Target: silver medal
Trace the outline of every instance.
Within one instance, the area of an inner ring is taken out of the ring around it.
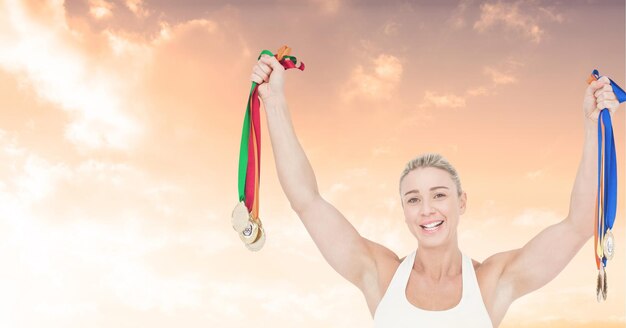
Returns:
[[[615,250],[615,240],[613,235],[611,231],[611,229],[608,229],[604,237],[603,250],[604,255],[609,261],[613,258]]]

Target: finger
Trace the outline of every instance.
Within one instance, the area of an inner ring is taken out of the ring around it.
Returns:
[[[604,100],[615,100],[616,98],[615,93],[611,91],[609,92],[605,92],[601,94]]]
[[[260,77],[265,81],[268,81],[269,77],[269,75],[265,72],[258,66],[255,66],[253,70],[253,73],[257,74]]]
[[[603,83],[596,80],[597,81],[592,81],[589,85],[586,90],[586,94],[588,95],[592,95],[595,94],[596,90],[597,90],[603,87],[604,85]]]
[[[282,67],[282,66],[275,57],[267,55],[263,55],[260,60],[262,62],[268,65],[273,69],[277,68],[278,67]]]
[[[612,86],[609,84],[604,84],[601,88],[597,89],[594,93],[595,96],[598,97],[600,93],[610,91],[608,92],[612,92]]]
[[[597,109],[599,110],[606,109],[604,108],[612,110],[614,107],[615,109],[619,106],[619,102],[615,101],[606,101],[598,102],[596,106]]]
[[[252,81],[257,83],[258,84],[262,84],[263,82],[263,78],[256,74],[257,73],[252,73],[251,75],[251,79]]]
[[[596,101],[598,102],[610,100],[615,100],[616,98],[614,92],[610,91],[605,91],[601,93],[596,97]]]
[[[612,101],[608,108],[609,108],[611,114],[615,113],[617,110],[619,106],[619,102],[616,100],[614,101]]]
[[[264,72],[267,74],[269,74],[272,70],[272,69],[268,64],[264,63],[259,60],[258,64],[257,62],[257,67],[258,67]]]
[[[599,79],[598,80],[598,81],[608,84],[610,84],[610,79],[608,77],[604,76],[603,76]]]

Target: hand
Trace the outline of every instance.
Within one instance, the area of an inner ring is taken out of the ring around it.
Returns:
[[[258,84],[258,93],[265,106],[270,102],[284,96],[284,68],[275,57],[264,54],[253,68],[253,72],[250,79]]]
[[[605,75],[598,80],[591,83],[586,90],[583,103],[583,110],[586,118],[593,122],[597,122],[601,109],[607,108],[612,115],[617,109],[619,104],[610,84],[610,81]]]

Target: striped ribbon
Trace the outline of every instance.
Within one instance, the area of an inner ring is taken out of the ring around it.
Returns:
[[[239,200],[244,202],[251,215],[254,220],[258,219],[259,205],[259,183],[261,147],[260,112],[260,103],[258,95],[258,83],[252,82],[244,119],[240,148],[238,178],[238,186]],[[290,69],[295,68],[302,71],[305,67],[303,62],[297,67],[297,58],[289,55],[291,48],[284,46],[278,50],[276,56],[267,50],[263,50],[260,54],[257,60],[264,54],[275,57],[285,69]]]

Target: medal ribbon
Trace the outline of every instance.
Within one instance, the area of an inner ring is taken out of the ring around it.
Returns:
[[[598,189],[596,201],[596,205],[594,229],[594,247],[596,264],[597,268],[606,267],[607,259],[603,250],[603,244],[606,232],[612,228],[615,220],[617,201],[617,166],[616,155],[613,132],[609,109],[602,109],[598,118]],[[626,92],[613,81],[609,79],[610,83],[618,101],[621,103],[626,101]],[[594,70],[589,78],[587,82],[589,83],[600,78],[598,70]],[[605,141],[603,149],[602,145],[603,135]]]
[[[260,103],[258,93],[258,83],[252,82],[244,119],[240,148],[238,178],[238,188],[239,200],[244,202],[253,219],[258,219],[259,197],[259,185],[261,142],[260,136],[261,132],[260,127]],[[275,57],[286,70],[295,68],[302,71],[305,67],[302,62],[297,66],[297,58],[289,55],[291,49],[286,46],[282,46],[278,51],[276,55],[267,50],[263,50],[257,59],[258,61],[264,54]]]

